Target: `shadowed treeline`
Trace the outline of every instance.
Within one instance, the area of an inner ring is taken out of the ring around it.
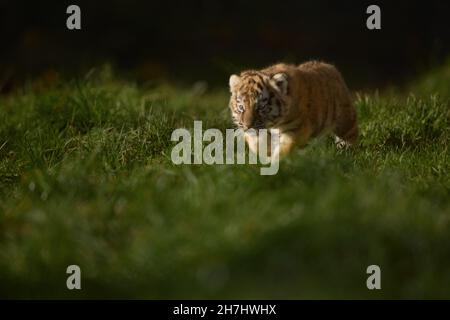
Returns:
[[[448,52],[450,34],[446,17],[448,4],[444,0],[416,1],[375,1],[382,8],[382,31],[368,31],[365,26],[369,1],[280,1],[266,0],[242,2],[237,0],[219,1],[196,0],[192,1],[46,1],[37,2],[21,1],[7,1],[0,4],[0,34],[2,41],[0,56],[0,90],[7,91],[28,77],[41,75],[49,70],[69,73],[85,71],[93,66],[107,62],[111,63],[120,70],[131,73],[133,77],[141,81],[163,78],[182,81],[206,80],[211,83],[223,83],[229,73],[242,68],[259,67],[281,60],[297,62],[312,58],[324,59],[338,64],[353,87],[375,86],[405,79],[418,71],[442,60]],[[66,7],[71,4],[79,4],[82,12],[82,31],[70,31],[66,29]]]

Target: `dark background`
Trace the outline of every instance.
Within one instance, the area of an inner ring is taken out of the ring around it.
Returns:
[[[333,1],[329,0],[299,1],[264,0],[254,1],[214,1],[202,0],[180,1],[119,0],[103,1],[0,1],[0,91],[8,92],[25,80],[44,75],[51,70],[69,76],[81,74],[94,66],[109,63],[118,71],[139,81],[149,81],[161,78],[179,82],[205,80],[212,84],[223,85],[230,73],[244,68],[261,67],[278,61],[299,62],[313,58],[329,61],[337,65],[354,88],[382,86],[406,81],[412,76],[442,62],[449,55],[450,37],[448,1]],[[382,30],[369,31],[366,27],[366,7],[371,4],[378,4],[382,11]],[[71,31],[66,28],[66,7],[74,3],[81,7],[82,31]]]

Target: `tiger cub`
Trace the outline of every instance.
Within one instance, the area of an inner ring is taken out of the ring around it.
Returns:
[[[350,146],[357,142],[358,134],[357,115],[348,89],[339,71],[332,65],[317,61],[311,61],[299,65],[277,64],[259,71],[253,70],[244,71],[239,75],[230,75],[229,82],[231,96],[229,106],[231,110],[233,120],[237,126],[245,131],[249,129],[279,129],[279,156],[287,155],[294,145],[304,147],[310,139],[324,133],[331,132],[335,133],[335,140],[338,148]],[[246,141],[251,151],[257,153],[258,136],[245,134]]]

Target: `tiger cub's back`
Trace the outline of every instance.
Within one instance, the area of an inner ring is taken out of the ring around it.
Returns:
[[[341,139],[352,145],[356,140],[358,135],[358,131],[356,113],[348,88],[343,78],[338,70],[333,65],[317,61],[311,61],[297,66],[296,76],[299,80],[291,90],[298,90],[291,95],[299,97],[298,105],[300,110],[304,107],[312,126],[313,137],[327,131],[333,131]]]

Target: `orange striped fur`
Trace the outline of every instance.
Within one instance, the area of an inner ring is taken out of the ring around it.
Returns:
[[[336,146],[341,147],[353,145],[357,140],[358,134],[357,115],[348,89],[339,71],[332,65],[317,61],[312,61],[299,65],[277,64],[261,70],[251,70],[242,72],[239,76],[232,75],[229,82],[231,95],[229,107],[234,121],[237,126],[245,130],[252,128],[257,129],[263,128],[280,130],[280,154],[285,155],[296,145],[302,147],[306,145],[310,139],[324,133],[333,132],[336,137]],[[254,151],[257,144],[257,137],[245,136],[250,148]]]

